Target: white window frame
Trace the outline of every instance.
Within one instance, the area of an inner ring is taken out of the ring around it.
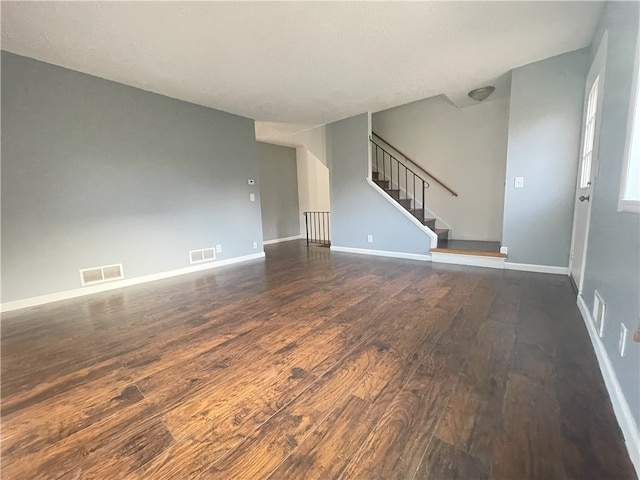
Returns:
[[[588,96],[583,138],[582,158],[579,185],[580,189],[590,188],[593,174],[592,172],[596,132],[596,124],[598,112],[598,101],[599,93],[600,75],[598,75],[593,83]]]
[[[640,182],[640,178],[636,172],[640,172],[640,84],[639,80],[640,54],[640,34],[638,34],[636,41],[634,67],[627,124],[624,159],[618,204],[618,211],[622,211],[636,213],[640,214],[640,198],[636,199],[631,199],[627,197],[627,189],[630,182]]]

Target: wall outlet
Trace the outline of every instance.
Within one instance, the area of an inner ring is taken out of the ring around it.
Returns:
[[[628,330],[624,323],[620,323],[620,335],[619,339],[618,346],[619,353],[621,357],[625,357],[624,356],[626,345],[626,341]]]
[[[222,246],[221,244],[217,244],[215,247],[216,249],[216,253],[222,253]]]
[[[367,238],[368,243],[373,243],[373,235],[368,235]]]
[[[524,188],[524,177],[515,177],[514,182],[514,188]]]
[[[257,249],[258,247],[258,243],[254,241],[252,245],[254,249]]]
[[[255,194],[252,193],[248,196],[250,197],[250,201],[253,202],[255,201]]]
[[[248,185],[255,185],[255,180],[253,179],[248,179]]]

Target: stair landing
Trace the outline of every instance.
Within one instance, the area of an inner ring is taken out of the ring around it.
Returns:
[[[491,257],[502,258],[506,258],[508,255],[500,253],[500,242],[477,241],[463,240],[450,240],[438,241],[438,248],[432,248],[430,252],[454,254],[471,255]]]
[[[500,242],[465,241],[459,240],[450,240],[438,243],[439,247],[430,249],[432,262],[462,265],[470,265],[487,267],[501,269],[505,268],[505,262],[508,255],[500,253]]]

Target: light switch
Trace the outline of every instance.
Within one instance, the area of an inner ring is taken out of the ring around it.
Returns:
[[[250,201],[254,202],[255,200],[255,194],[251,193],[250,196]]]
[[[524,186],[524,177],[515,177],[514,182],[514,188],[523,188]]]

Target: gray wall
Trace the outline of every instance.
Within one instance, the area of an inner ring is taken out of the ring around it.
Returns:
[[[635,45],[638,28],[638,2],[612,2],[607,4],[605,14],[598,29],[592,50],[595,54],[604,29],[608,29],[608,47],[598,150],[599,171],[594,186],[583,290],[582,294],[588,307],[592,309],[595,289],[599,291],[606,305],[605,329],[602,341],[635,419],[636,425],[640,425],[640,345],[627,338],[627,356],[619,357],[618,344],[620,323],[624,322],[632,334],[635,329],[640,328],[640,215],[617,211],[617,205],[624,154],[628,107],[631,92]]]
[[[452,239],[500,241],[502,237],[502,219],[509,105],[508,91],[500,98],[497,93],[482,103],[463,108],[456,107],[443,96],[432,97],[377,113],[372,116],[373,130],[406,154],[421,167],[434,175],[458,193],[459,197],[454,197],[434,181],[429,179],[431,186],[427,191],[427,207],[452,227]]]
[[[122,262],[127,279],[189,266],[188,251],[223,244],[219,260],[255,253],[251,242],[263,243],[258,186],[248,186],[247,178],[259,178],[253,120],[183,102],[19,56],[2,52],[2,302],[79,288],[79,269]],[[257,202],[249,202],[249,192],[256,192]]]
[[[263,237],[264,241],[300,235],[296,150],[292,148],[258,142],[259,187],[261,200]]]
[[[554,57],[515,69],[512,74],[507,156],[503,232],[502,245],[508,246],[508,262],[564,267],[568,266],[571,239],[575,190],[583,106],[583,94],[586,75],[588,50],[584,49]],[[524,189],[514,189],[514,177],[524,176]]]
[[[368,148],[369,122],[367,113],[329,124],[327,128],[327,154],[331,180],[331,212],[332,245],[345,247],[429,255],[430,241],[429,236],[408,219],[369,185],[366,180],[368,172]],[[368,243],[366,237],[371,234],[374,238],[374,243]]]

